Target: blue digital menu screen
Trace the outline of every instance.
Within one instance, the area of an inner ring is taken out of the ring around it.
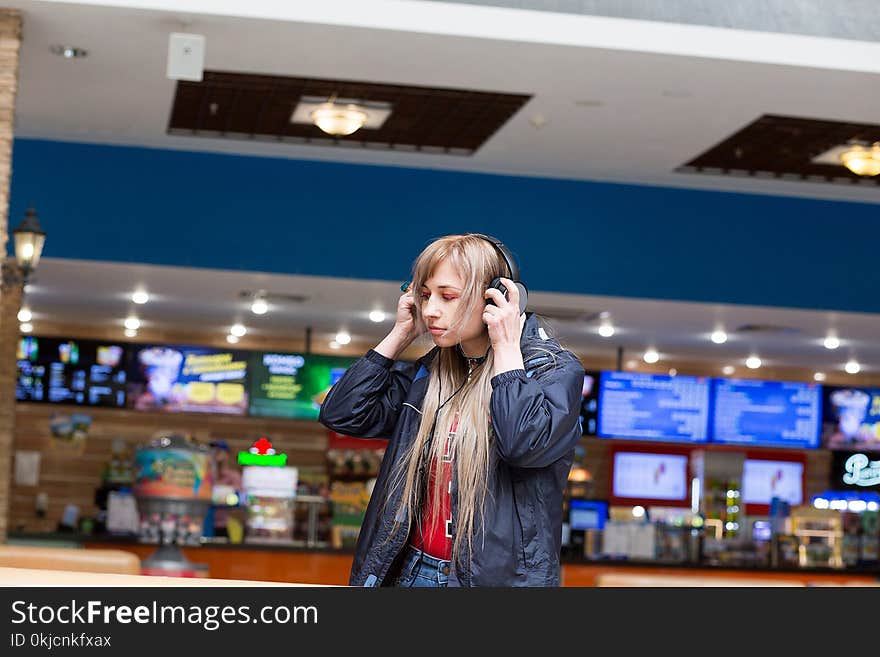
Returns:
[[[598,436],[608,438],[626,438],[673,442],[703,443],[708,441],[708,426],[710,387],[708,378],[625,372],[602,371],[600,379],[598,427]]]
[[[821,385],[811,383],[718,378],[713,380],[714,410],[712,424],[712,443],[801,448],[818,448],[821,423]]]

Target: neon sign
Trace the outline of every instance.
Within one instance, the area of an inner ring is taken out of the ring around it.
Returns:
[[[271,442],[263,436],[253,443],[252,447],[247,451],[240,451],[238,454],[238,463],[241,465],[254,465],[278,467],[286,466],[287,454],[277,454]]]
[[[868,457],[862,453],[857,453],[850,456],[846,461],[844,467],[846,471],[842,478],[843,482],[850,485],[867,486],[872,486],[880,484],[880,461],[870,461]]]

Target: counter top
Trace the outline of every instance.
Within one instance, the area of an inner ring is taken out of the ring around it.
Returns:
[[[880,565],[840,569],[817,567],[810,568],[784,567],[773,568],[746,564],[736,565],[731,564],[715,565],[704,563],[668,562],[652,560],[602,559],[589,559],[563,554],[562,565],[616,568],[621,567],[649,570],[659,568],[663,569],[727,571],[762,573],[786,573],[872,576],[880,580]],[[117,547],[136,546],[141,550],[158,549],[159,545],[139,542],[135,537],[111,535],[88,535],[73,533],[42,533],[12,532],[8,535],[8,544],[51,545],[67,544],[71,547],[80,547],[84,544],[113,546]],[[196,546],[183,546],[187,551],[210,550],[232,551],[251,550],[267,552],[334,555],[351,558],[354,550],[325,547],[311,547],[295,544],[232,543],[221,541],[209,541]]]
[[[9,532],[7,540],[8,544],[31,545],[53,545],[66,544],[70,547],[78,547],[85,543],[115,546],[135,545],[147,548],[159,548],[160,544],[140,542],[135,536],[106,534],[102,535],[60,532],[44,533],[18,532]],[[211,548],[226,550],[258,550],[292,552],[325,553],[345,555],[353,555],[354,551],[350,549],[339,549],[326,546],[308,546],[301,542],[284,543],[268,542],[255,542],[231,543],[224,539],[208,539],[197,545],[183,545],[179,547],[190,549]]]

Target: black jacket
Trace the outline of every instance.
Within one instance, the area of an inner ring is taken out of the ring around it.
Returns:
[[[453,565],[449,586],[559,586],[563,495],[575,448],[581,435],[580,406],[584,370],[578,359],[540,328],[536,316],[528,314],[521,340],[525,369],[504,372],[491,379],[490,415],[494,430],[497,465],[490,473],[483,531],[475,526],[472,558]],[[358,538],[349,584],[372,586],[389,585],[397,574],[394,566],[409,538],[402,531],[388,540],[398,502],[400,487],[388,505],[384,504],[393,463],[403,456],[417,433],[428,376],[427,366],[440,349],[436,348],[409,367],[392,369],[393,361],[372,350],[353,364],[332,388],[321,407],[319,421],[336,432],[357,437],[390,439]],[[457,509],[456,482],[453,475],[452,494],[453,520]]]

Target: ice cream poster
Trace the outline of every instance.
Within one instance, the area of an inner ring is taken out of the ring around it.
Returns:
[[[829,386],[824,388],[823,417],[823,446],[828,449],[880,449],[880,389],[861,387],[835,387]]]
[[[128,405],[137,410],[154,410],[170,412],[195,412],[246,415],[248,402],[247,385],[247,352],[203,347],[152,345],[133,350],[129,366]]]
[[[270,352],[253,352],[249,365],[250,415],[258,416],[314,420],[318,418],[320,407],[330,389],[356,359],[351,357],[339,357],[305,354]]]

